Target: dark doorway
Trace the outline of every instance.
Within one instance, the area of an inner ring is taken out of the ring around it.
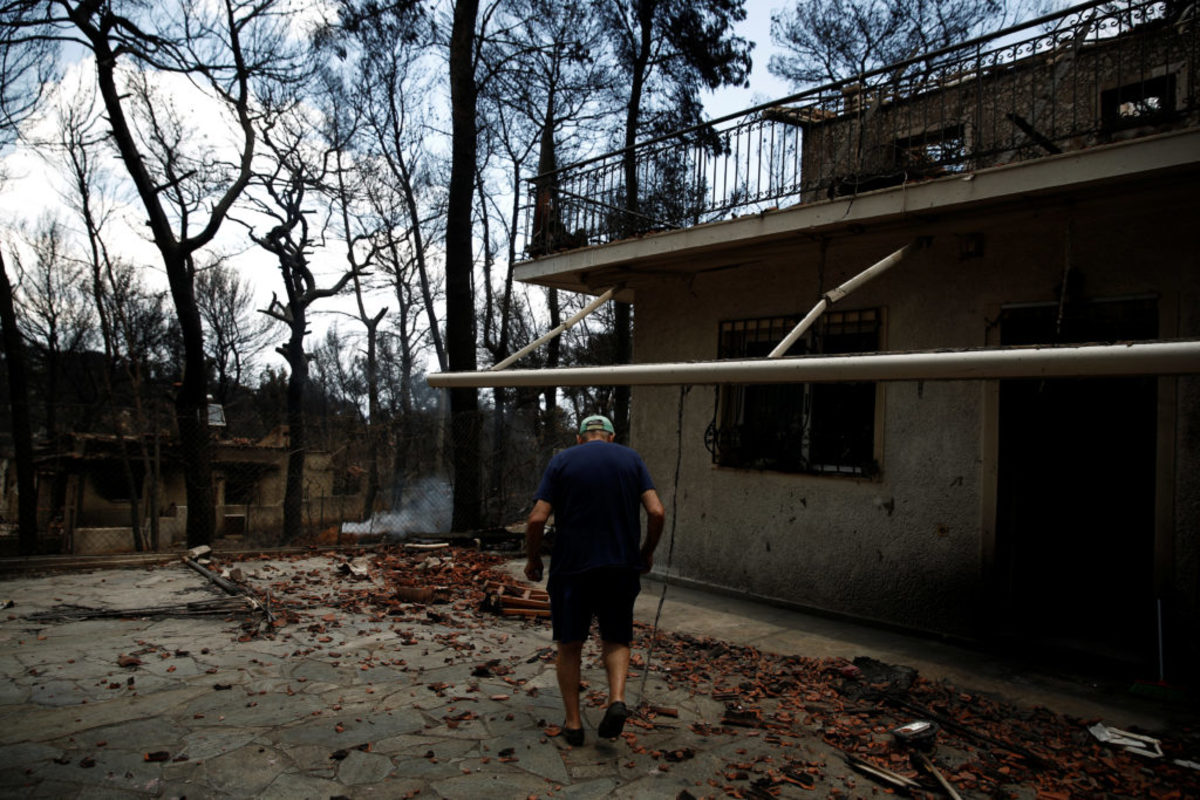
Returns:
[[[998,514],[997,526],[998,634],[1030,644],[1099,659],[1123,672],[1144,673],[1155,661],[1156,610],[1153,584],[1156,409],[1157,382],[1155,378],[1002,380],[1000,388]],[[1057,305],[1005,309],[1000,326],[1003,345],[1098,342],[1157,338],[1158,324],[1154,299],[1071,303],[1061,316]]]

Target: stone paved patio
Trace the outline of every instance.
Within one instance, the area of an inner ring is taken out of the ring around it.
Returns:
[[[221,596],[203,577],[179,564],[11,579],[0,582],[0,598],[14,601],[0,616],[0,732],[0,797],[379,798],[602,798],[768,797],[754,787],[776,776],[770,787],[781,797],[877,797],[887,791],[849,768],[823,736],[821,719],[790,728],[788,734],[716,728],[725,707],[708,689],[656,668],[645,680],[645,697],[656,706],[676,709],[678,716],[635,721],[618,741],[596,741],[595,728],[602,713],[604,677],[594,644],[585,649],[587,743],[572,749],[556,732],[561,716],[548,623],[481,614],[465,599],[437,605],[354,606],[337,594],[339,557],[315,555],[302,559],[252,560],[241,565],[251,586],[297,586],[298,592],[278,602],[297,606],[280,628],[255,630],[248,614],[42,621],[28,619],[36,612],[72,605],[90,608],[128,608],[182,604]],[[812,788],[778,778],[784,765],[803,772]],[[1015,783],[999,796],[1034,798],[1035,790]],[[632,698],[640,695],[644,676],[636,670],[630,681]],[[370,591],[388,592],[385,579],[373,573]],[[967,756],[950,749],[938,752],[944,764]]]
[[[241,618],[171,617],[30,622],[28,614],[66,605],[131,608],[209,599],[219,594],[194,572],[174,565],[160,568],[68,574],[9,580],[0,585],[16,603],[0,624],[0,670],[9,679],[0,685],[0,797],[244,797],[287,798],[375,797],[510,798],[674,797],[688,787],[699,796],[713,790],[701,780],[715,773],[733,742],[714,741],[712,751],[673,766],[631,751],[626,740],[596,741],[593,731],[601,710],[589,707],[588,743],[575,749],[545,730],[561,720],[547,623],[476,615],[461,607],[448,612],[444,623],[383,620],[369,613],[349,614],[333,606],[306,609],[305,622],[281,628],[274,639],[242,640]],[[637,736],[649,750],[704,747],[680,719],[678,726]],[[271,562],[272,578],[332,572],[332,559],[320,556],[296,562]],[[695,716],[713,701],[688,703],[652,680],[649,689]],[[604,682],[595,647],[588,653],[585,678],[593,687]],[[770,749],[752,740],[736,742],[740,760]],[[472,677],[477,665],[495,660],[502,675]],[[138,658],[137,666],[118,666],[122,655]]]

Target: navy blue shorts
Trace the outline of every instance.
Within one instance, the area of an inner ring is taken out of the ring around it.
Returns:
[[[560,643],[582,642],[588,638],[593,616],[597,620],[602,641],[618,644],[631,644],[633,637],[633,614],[634,602],[640,591],[640,572],[634,569],[615,567],[597,569],[565,576],[553,576],[546,587],[550,596],[553,639]]]

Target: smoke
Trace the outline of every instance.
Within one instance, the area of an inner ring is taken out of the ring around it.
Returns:
[[[342,533],[354,535],[375,534],[385,534],[401,539],[410,534],[443,533],[450,529],[452,514],[452,488],[448,482],[439,478],[423,478],[404,486],[400,494],[399,508],[376,513],[368,521],[343,523]]]

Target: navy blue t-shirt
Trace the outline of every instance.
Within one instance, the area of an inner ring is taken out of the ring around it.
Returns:
[[[551,557],[550,572],[551,577],[573,574],[604,567],[624,567],[640,569],[644,566],[640,556],[642,493],[655,488],[645,464],[638,452],[625,446],[601,440],[592,440],[571,447],[555,455],[549,464],[533,499],[547,501],[554,511],[556,537]]]

